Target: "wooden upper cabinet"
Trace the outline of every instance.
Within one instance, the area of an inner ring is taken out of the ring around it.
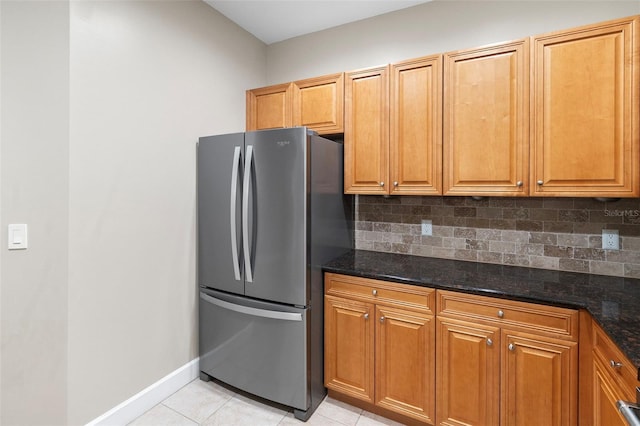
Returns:
[[[532,94],[533,98],[532,125],[532,195],[640,197],[639,143],[640,63],[640,17],[632,17],[539,36],[532,37]]]
[[[442,193],[442,121],[442,56],[438,55],[405,61],[391,65],[390,96],[390,179],[389,194],[394,195],[437,195]]]
[[[528,196],[529,106],[529,63],[528,40],[519,40],[476,49],[453,52],[444,54],[443,179],[443,194],[448,195],[481,195]]]
[[[249,90],[246,93],[246,130],[249,131],[287,127],[291,127],[293,122],[292,115],[293,83],[284,84]]]
[[[344,149],[344,187],[345,193],[356,194],[387,194],[388,181],[389,123],[388,116],[389,94],[389,66],[385,66],[345,73],[345,114]]]
[[[344,133],[344,73],[330,75],[293,82],[293,126],[306,126],[316,131],[320,134]]]

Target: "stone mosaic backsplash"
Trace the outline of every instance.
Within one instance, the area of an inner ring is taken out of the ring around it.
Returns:
[[[625,277],[640,278],[640,199],[625,199],[603,202],[590,198],[513,198],[489,197],[478,200],[468,197],[401,196],[389,197],[358,195],[356,199],[356,230],[355,237],[357,249],[472,261]],[[602,229],[617,229],[620,236],[620,250],[602,250]],[[424,218],[433,222],[433,236],[421,236],[421,222]]]

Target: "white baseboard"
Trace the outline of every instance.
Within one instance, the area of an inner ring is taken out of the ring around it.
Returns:
[[[138,393],[87,424],[87,426],[123,426],[129,423],[138,417],[199,376],[199,358],[196,358]]]

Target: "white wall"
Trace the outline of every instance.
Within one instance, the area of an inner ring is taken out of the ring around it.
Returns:
[[[0,301],[1,307],[0,330],[1,381],[0,385],[1,425],[46,425],[66,423],[67,299],[68,191],[69,89],[69,8],[66,2],[24,2],[2,1],[0,5],[1,12],[0,147],[1,169],[0,182],[0,201],[2,208],[0,222]],[[28,223],[29,250],[7,251],[7,223]]]
[[[199,136],[244,130],[244,90],[265,84],[265,45],[201,2],[142,2],[84,1],[71,3],[71,114],[69,216],[69,423],[86,423],[197,356],[197,306],[195,268],[196,143]]]
[[[354,70],[437,53],[477,47],[484,45],[572,27],[640,13],[640,0],[572,1],[521,1],[517,0],[489,1],[436,1],[431,2],[372,18],[269,45],[267,49],[267,73],[268,85],[337,72]]]
[[[85,424],[197,357],[195,257],[195,157],[198,136],[244,130],[244,89],[265,85],[266,46],[200,1],[0,1],[0,182],[2,210],[0,220],[0,425],[41,425]],[[6,251],[7,223],[29,223],[29,250]]]

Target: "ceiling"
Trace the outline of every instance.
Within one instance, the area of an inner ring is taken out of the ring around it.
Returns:
[[[383,14],[427,2],[432,0],[203,0],[208,4],[265,43],[270,44],[298,36]]]

